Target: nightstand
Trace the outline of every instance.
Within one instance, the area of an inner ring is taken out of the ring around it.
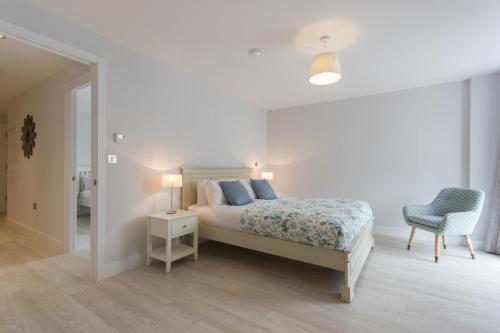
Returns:
[[[174,214],[168,214],[164,212],[148,215],[147,230],[147,265],[151,265],[151,258],[165,262],[166,266],[166,272],[170,272],[172,262],[191,255],[194,260],[197,260],[198,254],[198,217],[199,213],[190,211],[179,210]],[[153,249],[153,236],[160,238],[165,239],[165,245]],[[181,240],[181,236],[187,236],[192,235],[192,242],[186,242],[185,237]]]

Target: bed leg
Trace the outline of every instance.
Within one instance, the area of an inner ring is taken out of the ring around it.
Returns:
[[[345,260],[344,278],[343,285],[341,289],[340,297],[341,301],[349,303],[353,300],[354,294],[353,296],[354,287],[350,285],[351,275],[351,264],[348,256],[346,256]]]
[[[349,286],[344,284],[341,289],[340,299],[344,302],[349,303],[352,301],[353,297],[354,297],[352,288]]]

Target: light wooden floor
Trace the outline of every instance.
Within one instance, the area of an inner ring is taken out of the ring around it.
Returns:
[[[405,250],[406,240],[379,238],[357,285],[355,301],[351,304],[340,303],[335,292],[340,288],[341,274],[329,270],[215,243],[201,244],[199,261],[182,260],[174,264],[171,274],[165,274],[162,263],[156,262],[150,267],[142,266],[98,283],[87,280],[88,253],[84,251],[72,254],[41,258],[30,255],[30,260],[5,265],[5,259],[0,265],[0,332],[220,332],[440,332],[500,332],[500,257],[479,252],[476,261],[471,261],[464,247],[452,246],[442,253],[439,264],[433,264],[433,242],[416,242],[410,254]],[[5,250],[6,230],[0,227],[1,251]],[[25,246],[20,238],[14,238],[20,244],[7,246],[16,250]]]
[[[45,248],[40,241],[41,240],[31,238],[19,231],[5,225],[5,215],[1,214],[0,217],[0,269],[6,268],[11,266],[20,265],[29,262],[57,255],[62,253]]]
[[[86,250],[90,249],[90,214],[84,214],[86,215],[81,215],[77,217],[77,230],[75,242],[75,250]]]

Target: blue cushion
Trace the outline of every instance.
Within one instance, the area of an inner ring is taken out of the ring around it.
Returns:
[[[254,179],[251,179],[251,185],[258,199],[262,199],[267,200],[277,199],[277,197],[271,186],[267,180],[265,179],[258,180]]]
[[[240,181],[220,181],[219,184],[226,198],[230,205],[234,206],[238,206],[245,205],[253,201],[249,194]]]

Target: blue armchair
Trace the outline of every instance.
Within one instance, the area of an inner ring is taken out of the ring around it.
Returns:
[[[435,234],[435,262],[438,263],[439,253],[439,245],[440,237],[442,237],[444,250],[446,247],[446,240],[445,235],[463,235],[468,249],[472,258],[475,259],[475,253],[470,239],[470,235],[473,231],[481,213],[484,200],[484,192],[479,190],[460,188],[444,188],[430,204],[426,205],[408,205],[403,208],[403,215],[407,224],[412,227],[407,249],[410,250],[413,239],[417,228],[431,232]]]

